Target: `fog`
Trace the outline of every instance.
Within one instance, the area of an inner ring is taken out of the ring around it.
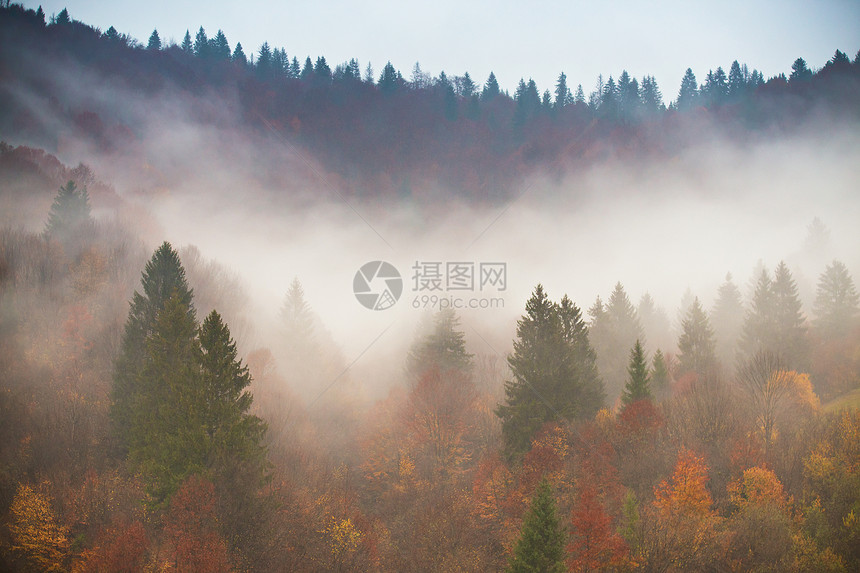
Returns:
[[[292,278],[301,280],[307,300],[358,377],[368,381],[397,378],[419,319],[429,308],[420,296],[436,294],[497,299],[491,308],[460,311],[471,352],[503,356],[509,351],[517,320],[533,287],[541,282],[555,301],[566,293],[585,313],[598,295],[605,299],[620,280],[634,305],[647,291],[673,320],[685,292],[692,292],[708,309],[728,271],[743,290],[757,263],[771,269],[782,259],[791,266],[808,312],[818,275],[833,257],[845,261],[854,276],[860,275],[860,197],[855,183],[860,179],[860,130],[816,118],[815,127],[743,141],[719,132],[689,134],[694,143],[675,156],[632,159],[621,150],[559,175],[532,174],[510,198],[491,205],[457,199],[458,189],[421,189],[416,199],[373,198],[372,189],[354,193],[355,184],[329,172],[279,131],[253,132],[243,127],[229,93],[189,99],[169,91],[157,98],[144,98],[94,78],[65,71],[57,79],[70,85],[72,105],[95,107],[109,121],[133,126],[136,138],[107,152],[76,137],[74,127],[60,126],[58,157],[68,165],[83,162],[93,167],[97,178],[111,183],[125,203],[112,211],[93,199],[94,214],[108,219],[135,208],[138,230],[151,248],[166,239],[178,247],[196,246],[204,259],[216,261],[235,273],[248,296],[251,327],[240,341],[244,349],[270,345],[277,331],[277,313]],[[413,266],[419,262],[505,263],[508,281],[504,290],[433,293],[415,290]],[[352,294],[353,277],[362,264],[376,259],[391,262],[403,276],[403,296],[393,308],[381,312],[365,309]],[[812,253],[806,244],[807,227],[816,216],[831,230],[826,253]]]

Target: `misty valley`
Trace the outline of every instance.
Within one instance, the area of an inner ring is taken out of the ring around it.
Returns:
[[[119,31],[7,2],[0,5],[0,571],[715,571],[860,571],[860,153],[860,57],[838,51],[818,68],[797,57],[790,73],[768,78],[737,60],[698,79],[690,68],[677,86],[658,86],[655,77],[601,76],[593,90],[568,85],[565,73],[545,92],[523,79],[512,96],[491,73],[484,84],[470,77],[373,67],[300,58],[268,43],[252,50],[201,29],[177,44],[153,33],[146,45]]]

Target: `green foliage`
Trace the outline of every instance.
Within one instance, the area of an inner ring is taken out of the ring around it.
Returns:
[[[628,379],[622,395],[622,403],[626,406],[643,399],[652,399],[652,394],[650,388],[650,376],[648,371],[647,360],[640,342],[637,340],[633,348],[630,353],[630,359],[628,369]]]
[[[505,382],[505,403],[497,408],[496,413],[502,420],[502,432],[505,444],[505,454],[510,460],[528,451],[533,434],[545,423],[554,420],[572,420],[579,417],[593,415],[603,403],[603,393],[594,362],[594,354],[588,342],[588,336],[578,308],[567,299],[559,305],[549,300],[542,286],[538,285],[526,305],[526,314],[518,321],[517,338],[514,342],[514,353],[507,359],[514,379]]]
[[[667,390],[669,385],[669,375],[664,356],[661,350],[657,349],[652,360],[652,365],[650,373],[650,379],[654,389],[659,395]]]
[[[128,447],[128,434],[132,427],[132,414],[137,402],[142,399],[139,377],[147,362],[146,340],[154,332],[158,313],[163,309],[166,302],[174,294],[192,322],[196,319],[192,302],[192,291],[188,287],[178,253],[166,241],[156,250],[144,269],[141,280],[143,294],[136,291],[133,295],[123,337],[120,353],[115,362],[113,380],[111,414],[122,447]]]
[[[556,504],[549,482],[544,478],[537,487],[528,512],[525,516],[520,536],[506,570],[510,573],[560,573],[565,570],[563,562],[565,536],[557,515]]]

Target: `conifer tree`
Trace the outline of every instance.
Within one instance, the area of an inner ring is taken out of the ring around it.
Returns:
[[[431,370],[443,373],[450,371],[456,371],[467,373],[471,370],[473,355],[467,353],[464,334],[459,328],[459,319],[453,309],[445,308],[435,315],[434,320],[433,330],[414,344],[407,357],[407,368],[410,375],[413,379],[418,379],[424,372]]]
[[[195,321],[195,314],[192,304],[192,292],[186,283],[185,274],[177,252],[166,241],[154,253],[142,274],[142,294],[136,291],[133,295],[119,355],[115,362],[112,392],[111,416],[115,424],[121,446],[129,447],[129,434],[133,421],[133,411],[145,397],[139,377],[147,362],[146,340],[155,330],[157,316],[162,310],[167,300],[175,294],[184,306],[190,320]]]
[[[505,443],[505,454],[511,460],[528,451],[533,434],[545,423],[552,420],[572,420],[580,416],[591,416],[602,405],[603,391],[594,368],[593,356],[586,341],[584,326],[578,309],[568,301],[563,308],[549,300],[542,286],[538,285],[526,305],[526,314],[518,321],[517,338],[514,342],[514,352],[508,359],[513,378],[505,383],[505,403],[497,408],[496,413],[502,420],[502,432]]]
[[[622,396],[622,403],[626,406],[643,399],[652,399],[652,394],[650,388],[650,376],[648,370],[647,359],[643,349],[638,339],[631,350],[628,371],[628,378]]]
[[[193,54],[194,50],[194,46],[192,40],[189,30],[186,30],[186,33],[183,39],[181,46],[180,46],[182,51],[187,54]]]
[[[717,297],[710,315],[711,323],[714,329],[716,340],[716,354],[719,360],[725,365],[730,365],[734,364],[739,341],[742,333],[744,320],[744,308],[740,291],[732,280],[731,273],[727,273],[725,282],[719,287]]]
[[[61,186],[54,200],[49,212],[44,235],[55,239],[62,243],[66,243],[80,233],[84,226],[91,221],[89,199],[86,187],[79,190],[74,182],[70,180],[65,186]]]
[[[847,334],[855,323],[855,319],[859,312],[858,305],[860,301],[852,277],[843,263],[835,259],[821,275],[819,279],[814,307],[816,317],[815,324],[820,330],[825,338],[830,339],[841,337]]]
[[[154,29],[152,33],[149,38],[147,46],[147,50],[152,51],[157,51],[161,49],[162,45],[157,29]]]
[[[210,48],[208,38],[203,27],[201,25],[196,35],[193,47],[195,55],[201,58],[208,58],[210,55]]]
[[[666,394],[669,384],[669,375],[665,358],[661,350],[657,349],[653,357],[650,373],[650,378],[651,384],[655,392],[658,396]]]
[[[715,344],[714,335],[707,317],[697,296],[687,312],[682,324],[683,331],[678,342],[679,353],[680,373],[695,372],[700,375],[705,375],[713,373],[717,365],[715,354]]]
[[[796,284],[785,262],[781,261],[775,270],[772,288],[773,292],[773,307],[774,313],[773,322],[776,329],[776,338],[772,344],[773,350],[784,358],[789,367],[796,370],[803,370],[807,367],[808,349],[806,338],[805,318],[802,312],[802,306],[799,297]]]
[[[676,108],[683,111],[692,108],[696,103],[698,95],[698,85],[694,74],[691,68],[688,68],[684,75],[676,102]]]
[[[481,98],[485,101],[489,101],[496,97],[500,94],[500,89],[496,77],[492,71],[491,71],[485,84],[482,91]]]
[[[529,509],[525,517],[520,535],[506,569],[507,573],[560,573],[564,571],[564,549],[565,535],[557,515],[556,503],[548,480],[544,478],[537,487]]]
[[[762,268],[755,283],[751,304],[744,321],[742,332],[740,352],[742,357],[750,357],[758,351],[763,349],[770,348],[770,338],[776,327],[773,323],[774,305],[771,279],[766,269]]]

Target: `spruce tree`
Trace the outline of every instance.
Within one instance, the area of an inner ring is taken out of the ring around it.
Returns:
[[[818,284],[814,307],[816,317],[815,324],[825,339],[834,339],[847,335],[854,323],[859,311],[858,306],[860,302],[852,277],[843,263],[835,259],[821,275]]]
[[[178,290],[174,290],[157,314],[152,331],[146,338],[143,366],[136,377],[137,387],[130,413],[128,432],[128,456],[135,469],[145,475],[147,488],[157,504],[165,501],[189,475],[206,472],[208,456],[204,410],[199,406],[211,398],[204,391],[200,369],[200,347],[196,336],[197,327],[193,312]]]
[[[740,356],[746,358],[753,356],[758,351],[770,348],[770,340],[775,328],[773,321],[774,309],[774,304],[771,279],[766,269],[762,268],[755,283],[751,305],[746,314],[743,326],[740,344]]]
[[[658,396],[665,395],[669,386],[669,375],[665,358],[661,350],[657,348],[652,360],[652,365],[650,373],[650,377],[651,385]]]
[[[508,573],[561,573],[566,570],[563,564],[565,535],[557,514],[556,503],[548,480],[544,477],[537,487],[529,509],[524,519],[520,535],[506,569]]]
[[[143,294],[134,291],[119,354],[115,362],[112,393],[111,415],[122,447],[128,447],[133,412],[141,400],[147,400],[139,378],[147,363],[146,340],[155,330],[157,316],[169,298],[175,294],[184,307],[191,321],[195,321],[195,313],[192,304],[192,291],[188,287],[178,254],[166,241],[155,252],[143,271],[141,282]]]
[[[485,101],[489,101],[496,97],[500,94],[500,88],[498,83],[496,77],[492,71],[491,71],[485,84],[482,91],[481,98]]]
[[[162,46],[161,40],[157,31],[157,29],[154,29],[149,38],[147,46],[147,50],[152,51],[159,51]]]
[[[714,335],[707,317],[697,296],[687,312],[682,324],[683,331],[678,340],[680,373],[694,372],[700,375],[706,375],[714,373],[717,366]]]
[[[463,332],[459,328],[459,318],[452,309],[444,309],[435,315],[433,330],[414,344],[408,355],[407,362],[407,370],[413,380],[417,380],[423,374],[430,370],[443,374],[450,371],[458,371],[466,374],[471,371],[473,355],[466,352],[465,337]]]
[[[789,367],[796,370],[803,370],[807,367],[808,349],[806,338],[805,318],[802,312],[802,306],[799,297],[796,284],[787,266],[783,260],[776,268],[772,285],[775,334],[775,339],[772,343],[772,350],[783,357]]]
[[[630,353],[630,358],[628,368],[628,376],[626,385],[622,394],[622,404],[627,406],[637,401],[645,399],[651,400],[653,397],[650,388],[650,376],[648,370],[647,360],[641,344],[638,339]]]
[[[697,103],[698,95],[698,86],[696,78],[691,68],[688,68],[684,75],[676,102],[676,108],[681,111],[690,109]]]
[[[518,322],[514,351],[508,360],[513,378],[505,383],[505,403],[497,408],[496,413],[501,419],[505,455],[511,460],[529,451],[533,434],[545,423],[554,420],[572,420],[580,416],[593,414],[602,404],[602,389],[594,368],[589,346],[583,344],[586,336],[578,309],[568,301],[563,309],[548,298],[542,286],[538,285],[526,305],[526,313]]]
[[[180,47],[183,52],[190,55],[194,53],[194,47],[191,36],[189,30],[186,30],[186,33],[183,39],[182,43]]]
[[[71,180],[64,186],[60,187],[49,212],[45,230],[45,235],[62,243],[67,243],[76,237],[84,228],[91,221],[89,199],[86,188],[78,189],[75,183]]]
[[[207,35],[203,27],[201,25],[196,35],[193,48],[195,55],[201,58],[208,58],[210,55],[210,47]]]
[[[744,308],[740,291],[732,280],[732,276],[728,272],[724,283],[719,287],[716,301],[710,315],[711,322],[716,336],[716,353],[719,360],[726,365],[734,364],[739,341],[743,330],[744,316]]]
[[[266,424],[259,418],[249,413],[254,398],[247,389],[251,382],[251,377],[247,367],[239,359],[235,341],[231,338],[229,329],[214,309],[205,319],[199,330],[200,363],[202,379],[200,400],[195,404],[195,410],[199,410],[206,441],[206,466],[214,470],[216,484],[226,480],[241,481],[234,490],[240,490],[242,485],[240,476],[245,475],[250,476],[250,485],[263,479],[266,467],[266,449],[262,442],[266,431]]]

